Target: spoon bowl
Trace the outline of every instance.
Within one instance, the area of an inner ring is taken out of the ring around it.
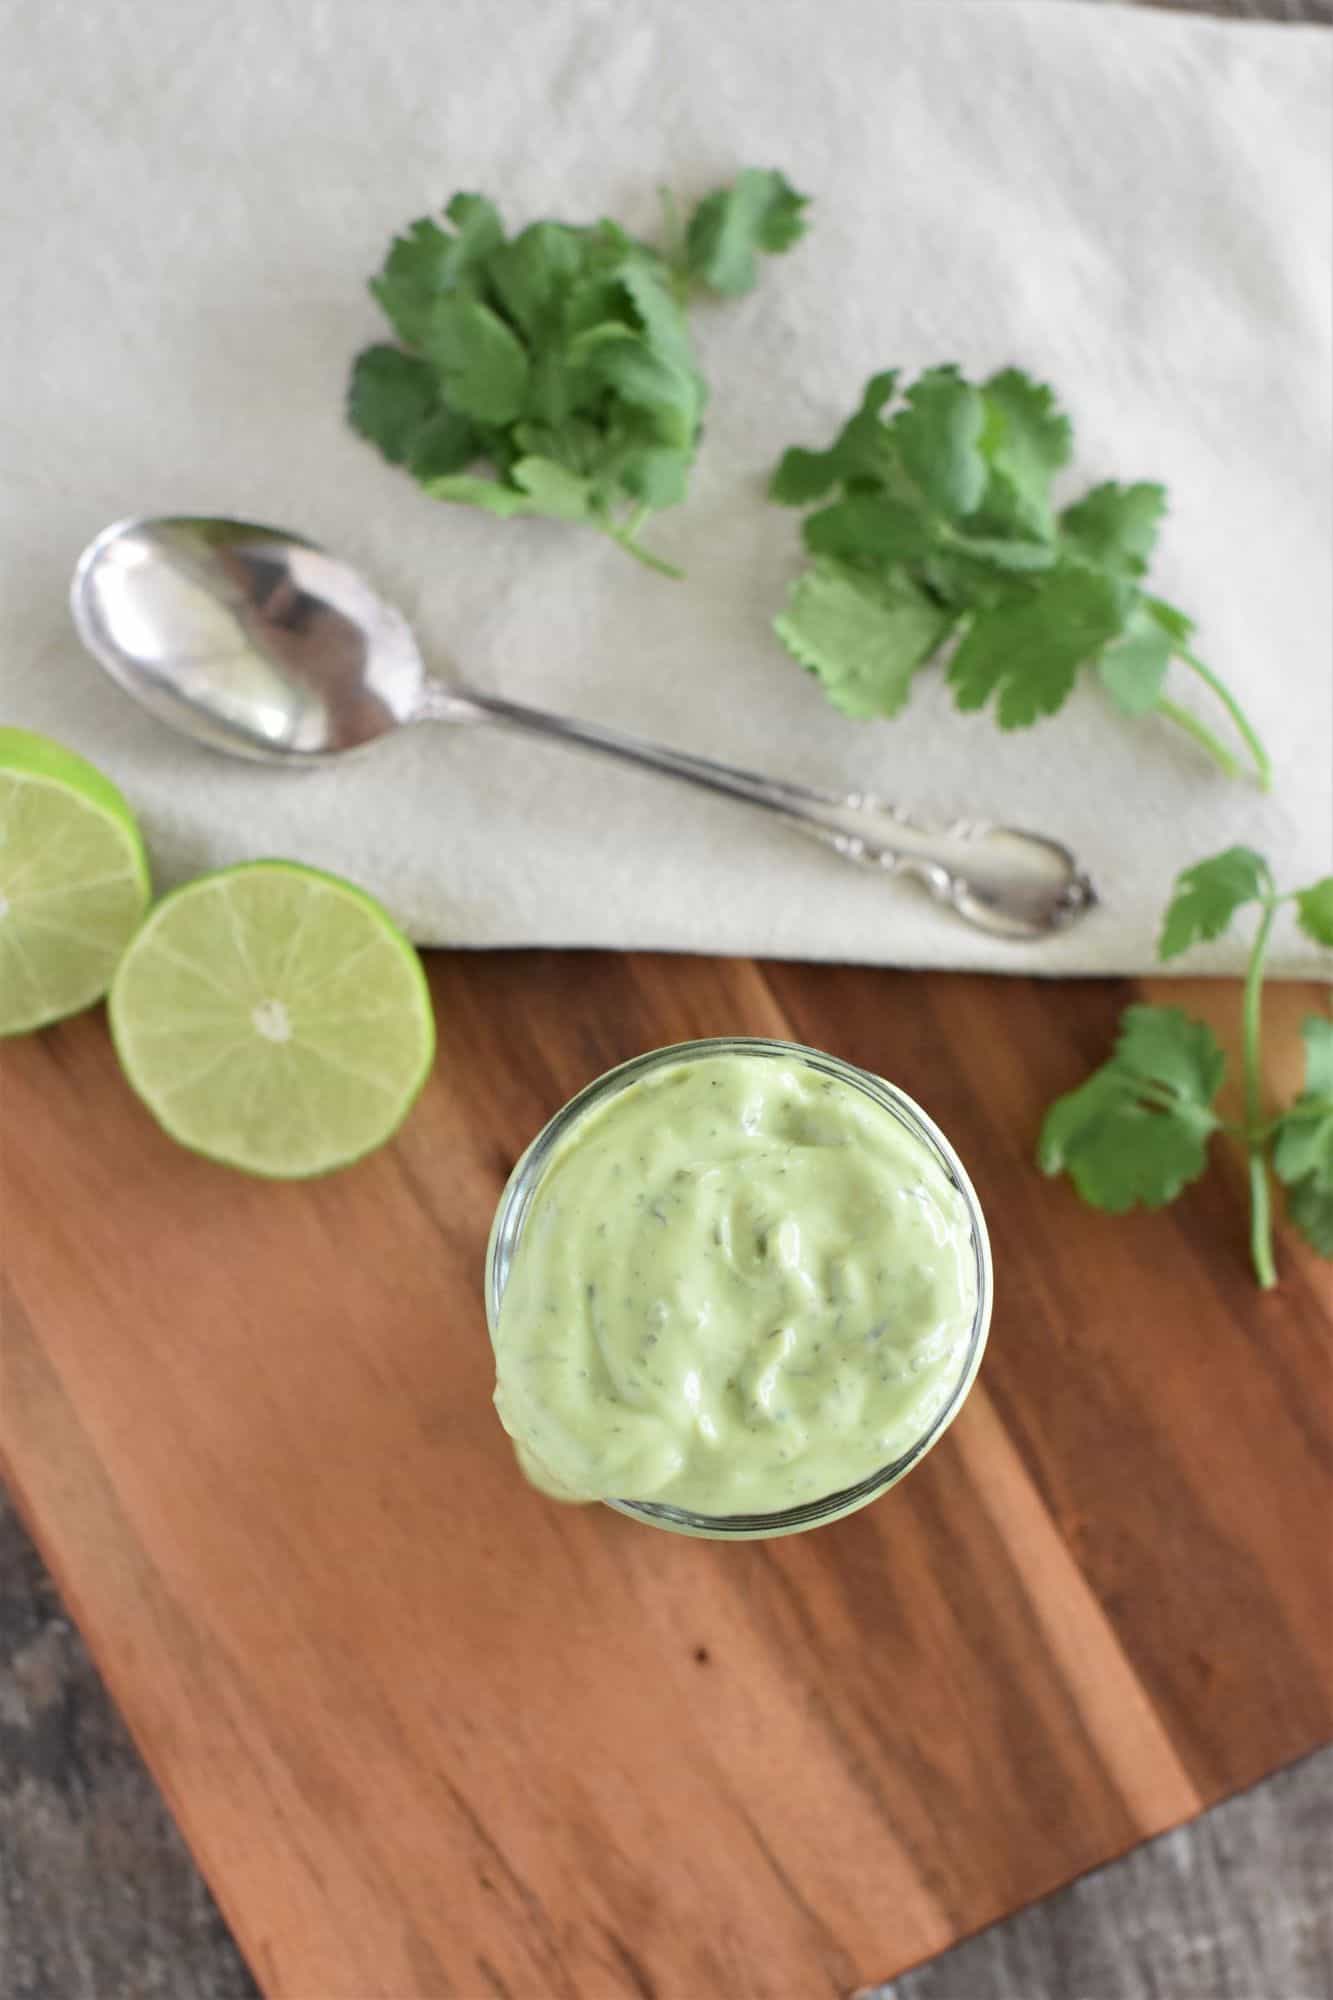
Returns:
[[[213,748],[269,763],[318,763],[365,747],[419,716],[428,679],[422,658],[407,620],[378,596],[355,570],[304,539],[269,527],[202,517],[133,518],[111,525],[91,543],[77,565],[71,591],[71,611],[81,640],[119,685],[160,719]]]

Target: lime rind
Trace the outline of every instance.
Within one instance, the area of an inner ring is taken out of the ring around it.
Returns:
[[[5,726],[0,729],[0,1037],[29,1033],[89,1007],[105,994],[120,955],[142,919],[152,894],[143,839],[127,802],[112,781],[87,760],[53,740],[25,730]]]
[[[215,872],[168,894],[146,921],[117,971],[108,1006],[112,1033],[125,1075],[165,1130],[180,1143],[207,1158],[271,1179],[306,1178],[336,1170],[376,1149],[397,1131],[428,1077],[435,1049],[434,1019],[424,970],[413,946],[374,899],[345,880],[293,862],[259,861]]]

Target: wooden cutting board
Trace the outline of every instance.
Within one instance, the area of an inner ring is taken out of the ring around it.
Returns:
[[[393,1147],[344,1175],[305,1187],[258,1185],[188,1157],[159,1134],[120,1082],[98,1014],[3,1051],[5,1259],[0,1452],[21,1506],[263,1986],[290,2000],[804,2000],[885,1978],[1291,1759],[1330,1736],[1330,1268],[1284,1234],[1281,1289],[1262,1297],[1250,1281],[1243,1171],[1228,1158],[1170,1212],[1115,1221],[1088,1212],[1030,1165],[1041,1108],[1101,1058],[1130,988],[635,956],[515,954],[434,958],[442,1054],[424,1100]],[[650,1531],[601,1508],[564,1510],[524,1487],[493,1415],[479,1280],[490,1211],[515,1156],[548,1113],[594,1073],[644,1047],[723,1030],[795,1036],[885,1073],[918,1096],[958,1144],[991,1219],[998,1291],[990,1351],[969,1407],[925,1465],[885,1500],[836,1526],[782,1542],[719,1547]],[[1268,1003],[1274,1084],[1292,1086],[1299,1019],[1326,996],[1288,986]],[[1237,1013],[1235,988],[1212,984],[1186,993],[1222,1029]]]

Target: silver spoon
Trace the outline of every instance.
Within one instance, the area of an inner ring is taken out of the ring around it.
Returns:
[[[1095,904],[1094,890],[1066,847],[1042,835],[965,819],[933,829],[873,797],[793,785],[431,678],[404,616],[382,600],[353,568],[300,537],[255,524],[200,516],[124,520],[105,529],[81,555],[71,586],[71,611],[81,639],[119,685],[162,720],[216,749],[293,768],[310,767],[362,748],[406,724],[494,722],[628,761],[767,808],[855,861],[916,878],[972,925],[1007,938],[1038,938],[1067,927]]]

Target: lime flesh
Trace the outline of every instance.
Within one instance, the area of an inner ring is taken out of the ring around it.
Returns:
[[[127,1079],[169,1134],[199,1154],[254,1174],[293,1179],[328,1172],[361,1157],[391,1136],[406,1115],[428,1075],[434,1052],[434,1025],[428,988],[416,950],[377,903],[354,885],[293,863],[266,860],[226,869],[194,881],[165,898],[139,932],[116,972],[109,1003],[112,1032]]]
[[[142,839],[126,801],[107,777],[80,756],[48,738],[8,726],[0,729],[0,1035],[24,1034],[90,1006],[106,992],[119,957],[141,921],[150,899],[150,879]]]

